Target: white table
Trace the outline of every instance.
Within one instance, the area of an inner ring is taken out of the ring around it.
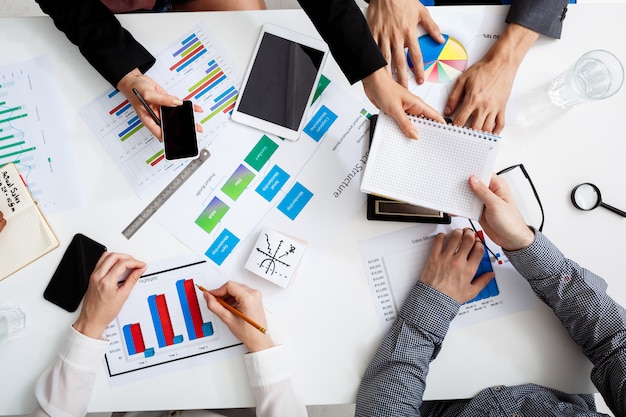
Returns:
[[[570,257],[602,276],[609,282],[609,293],[621,304],[626,304],[626,287],[620,262],[626,251],[626,220],[602,208],[589,213],[575,210],[569,201],[569,191],[577,184],[588,181],[599,185],[607,203],[625,209],[626,142],[620,126],[626,104],[626,88],[607,101],[579,106],[566,112],[543,111],[528,119],[543,104],[534,91],[545,91],[548,82],[586,50],[600,48],[611,50],[626,62],[625,4],[588,5],[570,6],[562,41],[540,39],[529,53],[518,74],[520,101],[520,123],[506,128],[498,168],[523,162],[531,174],[546,210],[545,233]],[[361,375],[381,337],[357,246],[357,241],[409,226],[391,222],[367,222],[364,209],[337,237],[312,274],[317,280],[300,280],[284,314],[270,317],[279,340],[290,345],[295,381],[307,404],[353,403]],[[77,231],[107,243],[110,250],[130,253],[148,263],[190,251],[155,222],[148,222],[140,234],[127,241],[119,232],[128,224],[128,213],[138,213],[147,203],[140,201],[78,115],[78,110],[104,91],[106,84],[46,17],[0,20],[1,65],[45,54],[51,55],[56,73],[65,90],[62,96],[88,204],[79,209],[48,216],[63,248]],[[576,392],[593,390],[588,377],[590,365],[548,310],[541,308],[503,317],[450,333],[429,375],[426,399],[466,397],[489,385],[533,382]],[[42,300],[42,293],[63,252],[58,249],[0,284],[0,300],[21,305],[27,313],[28,327],[22,339],[0,346],[0,415],[29,413],[34,406],[33,385],[39,374],[52,361],[66,329],[75,317]],[[104,374],[98,377],[89,411],[240,407],[253,405],[241,358],[227,360],[110,389]],[[151,51],[160,51],[185,29],[202,20],[217,34],[235,61],[245,68],[261,24],[270,21],[315,35],[312,25],[300,10],[276,10],[263,12],[166,14],[121,16],[122,23]],[[488,13],[505,13],[505,7],[479,8]],[[327,71],[338,79],[340,72],[332,61]],[[355,94],[363,95],[359,84],[351,88]]]

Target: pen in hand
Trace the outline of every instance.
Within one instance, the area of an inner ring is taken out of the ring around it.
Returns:
[[[145,100],[136,88],[131,89],[133,92],[140,101],[144,108],[148,111],[155,123],[159,126],[161,126],[161,122],[160,120]]]
[[[264,327],[257,323],[253,320],[226,302],[226,301],[219,297],[214,298],[223,306],[232,313],[244,320],[264,334],[269,334],[269,331]],[[206,288],[198,284],[195,285],[203,292],[210,292]]]

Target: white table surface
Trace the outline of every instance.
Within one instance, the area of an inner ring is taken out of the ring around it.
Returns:
[[[544,231],[568,256],[607,279],[610,293],[621,304],[626,304],[626,289],[621,262],[626,251],[626,219],[601,208],[591,212],[576,211],[569,201],[569,191],[580,182],[593,182],[602,189],[605,202],[626,209],[626,137],[621,126],[626,106],[626,88],[608,100],[559,111],[544,107],[546,84],[585,51],[597,48],[609,49],[626,62],[625,26],[626,4],[571,5],[561,41],[541,38],[529,53],[518,74],[520,102],[518,124],[505,127],[498,168],[523,162],[533,178],[544,205],[546,222]],[[353,403],[362,373],[382,336],[371,300],[357,245],[360,240],[409,226],[401,223],[366,221],[364,208],[336,237],[313,272],[316,279],[300,280],[283,314],[269,317],[277,339],[290,347],[295,383],[307,404]],[[48,217],[64,248],[77,231],[106,243],[110,250],[129,253],[148,263],[190,251],[155,222],[149,222],[129,241],[119,233],[129,222],[128,213],[137,213],[145,207],[77,113],[108,86],[46,17],[0,19],[0,66],[45,54],[50,56],[63,91],[62,98],[88,204],[78,209],[55,214]],[[541,307],[450,332],[429,374],[425,399],[469,397],[488,385],[532,382],[574,392],[594,390],[588,376],[591,367],[550,312]],[[0,415],[29,413],[34,407],[33,385],[37,377],[54,358],[65,331],[77,315],[64,312],[41,298],[45,287],[63,252],[56,250],[0,283],[0,302],[18,303],[27,313],[27,328],[22,338],[0,347]],[[104,374],[99,375],[88,411],[242,407],[253,405],[241,357],[234,358],[110,389]],[[198,21],[205,21],[242,69],[246,66],[261,24],[271,21],[312,35],[316,32],[301,10],[274,10],[261,12],[194,13],[120,16],[120,20],[148,49],[156,53]],[[333,61],[326,70],[336,79],[343,79]],[[478,8],[484,12],[504,14],[504,6]],[[360,84],[351,90],[362,97]]]

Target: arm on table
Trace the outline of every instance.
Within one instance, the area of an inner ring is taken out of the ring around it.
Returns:
[[[35,395],[39,405],[33,416],[84,416],[88,405],[98,369],[102,368],[102,356],[109,344],[108,340],[101,339],[103,332],[120,311],[132,288],[145,270],[145,264],[127,255],[106,252],[102,255],[90,277],[90,281],[79,316],[69,333],[64,347],[51,367],[40,376],[35,387]],[[118,285],[118,281],[128,268],[132,271],[122,285]]]
[[[153,80],[143,74],[154,64],[155,59],[120,23],[112,12],[98,0],[37,0],[42,10],[51,17],[57,28],[64,33],[73,44],[77,45],[81,53],[94,68],[112,85],[122,92],[130,102],[143,123],[157,138],[161,138],[161,130],[131,91],[135,87],[154,108],[158,115],[160,105],[175,106],[182,104],[181,100],[169,94]],[[198,106],[195,111],[202,111]]]
[[[256,403],[256,416],[261,417],[279,417],[283,416],[306,417],[307,413],[306,407],[297,394],[293,386],[286,347],[275,344],[271,337],[230,311],[217,301],[215,297],[219,297],[230,304],[240,312],[267,329],[267,322],[262,301],[261,292],[239,283],[229,281],[216,290],[202,292],[208,308],[227,325],[233,334],[242,341],[249,351],[244,357],[250,387]]]
[[[371,0],[367,9],[367,18],[371,32],[381,51],[383,56],[387,61],[391,61],[392,65],[388,67],[388,71],[395,71],[399,84],[406,88],[408,84],[407,72],[407,61],[405,51],[405,46],[409,50],[416,82],[421,85],[424,81],[424,68],[422,54],[419,46],[417,29],[418,25],[422,25],[426,32],[435,40],[440,43],[444,43],[444,38],[438,26],[431,17],[425,6],[418,0]]]
[[[537,295],[550,306],[570,335],[582,348],[584,353],[593,364],[591,378],[609,407],[616,415],[625,415],[626,411],[626,310],[606,294],[607,284],[603,279],[568,259],[540,232],[536,232],[536,239],[529,247],[518,251],[504,251],[514,267],[526,278]]]
[[[560,37],[563,21],[568,4],[567,0],[553,0],[549,1],[537,0],[514,0],[505,19],[509,24],[498,40],[482,59],[466,70],[457,80],[448,100],[444,114],[448,116],[458,111],[453,121],[454,125],[464,126],[470,119],[470,128],[491,132],[500,133],[505,125],[505,111],[517,71],[529,49],[540,35],[556,38]]]
[[[506,181],[494,175],[488,188],[475,177],[470,180],[470,188],[486,203],[480,223],[487,234],[494,242],[502,247],[511,263],[529,283],[532,289],[554,312],[575,342],[581,346],[584,353],[594,365],[591,376],[592,380],[607,404],[616,415],[624,415],[626,411],[626,310],[607,295],[606,290],[607,286],[604,280],[567,258],[540,232],[533,232],[524,222],[516,207]]]
[[[436,358],[451,321],[457,314],[461,304],[475,297],[493,277],[493,273],[486,273],[472,281],[484,252],[483,246],[471,229],[456,229],[446,237],[442,233],[435,237],[431,253],[418,282],[414,285],[390,330],[385,336],[373,359],[366,369],[357,394],[355,416],[419,416],[430,362]]]
[[[443,117],[419,98],[395,83],[389,72],[385,70],[386,62],[372,36],[365,18],[354,0],[298,0],[301,6],[328,45],[333,56],[351,84],[362,80],[365,93],[375,106],[396,120],[404,134],[408,137],[417,138],[417,131],[404,113],[408,112],[417,115],[421,115],[444,123]]]

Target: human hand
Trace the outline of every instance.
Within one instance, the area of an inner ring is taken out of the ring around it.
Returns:
[[[142,122],[158,140],[162,141],[162,129],[153,119],[148,111],[144,107],[140,101],[133,92],[133,87],[138,91],[149,105],[156,115],[160,115],[160,106],[176,107],[182,105],[182,100],[170,94],[151,78],[141,73],[138,69],[134,69],[121,79],[116,88],[125,95],[133,107]],[[204,110],[199,106],[194,103],[194,112],[201,112]],[[202,133],[202,126],[196,122],[196,130]]]
[[[470,120],[469,128],[499,134],[505,126],[505,113],[506,107],[517,71],[525,55],[539,35],[535,32],[523,26],[512,23],[507,26],[505,31],[484,57],[469,68],[457,79],[448,100],[443,115],[450,116],[460,107],[453,121],[453,125],[464,126]]]
[[[422,282],[447,295],[462,304],[476,297],[495,275],[492,271],[485,273],[473,280],[484,253],[484,246],[471,229],[456,229],[447,235],[440,233],[434,239],[433,247],[420,278]]]
[[[146,264],[133,258],[129,255],[109,252],[105,252],[100,258],[91,274],[89,284],[83,302],[80,314],[73,326],[76,330],[91,338],[100,338],[106,328],[118,315],[131,290],[146,269]],[[119,279],[130,270],[126,280],[119,284]]]
[[[7,222],[2,212],[0,212],[0,231],[2,231],[6,225]]]
[[[418,84],[422,84],[424,80],[424,69],[423,60],[418,40],[417,26],[421,24],[427,33],[436,41],[442,44],[445,40],[438,26],[431,17],[427,9],[421,2],[414,0],[371,0],[367,9],[367,18],[371,32],[380,49],[383,56],[390,65],[387,71],[395,70],[399,84],[406,88],[408,84],[407,75],[407,61],[404,47],[408,48],[413,66],[414,75]]]
[[[272,347],[274,343],[269,335],[260,331],[249,323],[245,321],[228,310],[217,301],[215,297],[220,297],[241,312],[265,328],[267,327],[266,319],[260,291],[236,282],[229,281],[217,289],[209,291],[203,291],[203,295],[207,303],[207,307],[227,325],[231,331],[239,340],[243,342],[250,352],[255,352]]]
[[[469,178],[469,185],[471,189],[485,204],[480,221],[481,227],[494,243],[509,251],[522,249],[530,245],[534,240],[534,232],[527,225],[517,207],[506,181],[493,173],[488,188],[475,174]]]
[[[396,83],[391,76],[383,67],[361,80],[366,94],[372,103],[395,120],[404,134],[408,137],[418,139],[418,133],[414,126],[407,117],[406,113],[423,116],[445,124],[444,118],[435,110],[405,88]]]

